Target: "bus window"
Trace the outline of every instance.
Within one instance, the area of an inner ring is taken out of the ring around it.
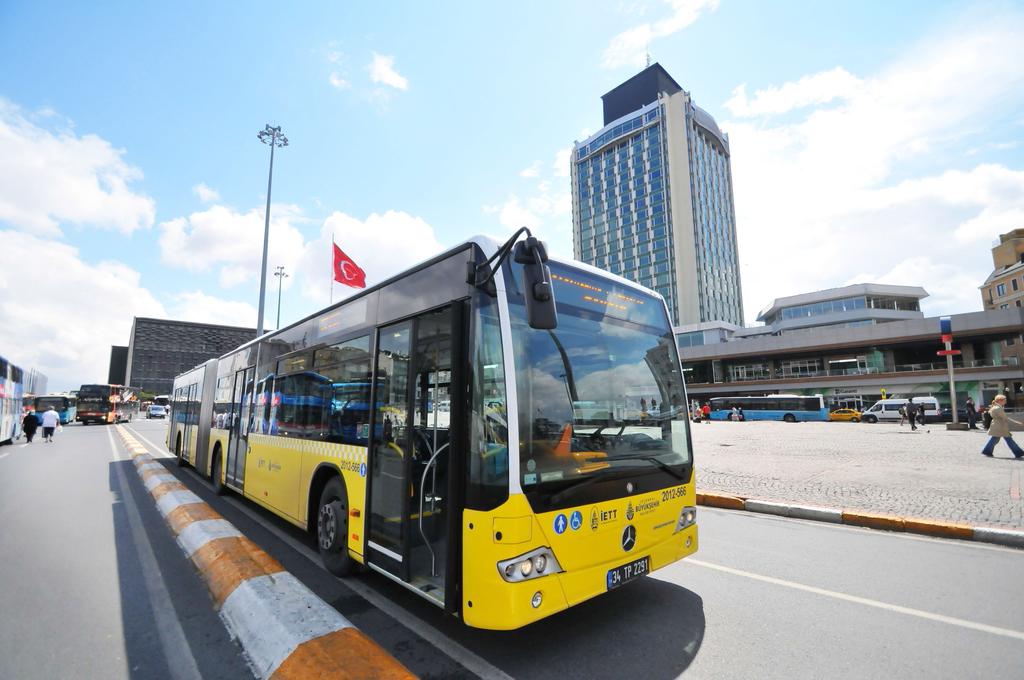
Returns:
[[[481,296],[474,320],[474,355],[472,359],[472,395],[470,425],[469,485],[466,497],[467,506],[475,509],[486,510],[496,507],[506,500],[508,493],[508,443],[505,377],[497,304],[490,298]]]
[[[371,384],[371,357],[369,352],[370,338],[366,335],[315,352],[314,366],[316,373],[326,379],[322,386],[323,429],[320,436],[330,442],[366,446],[369,438],[369,412]],[[379,384],[378,389],[383,388],[383,384]]]

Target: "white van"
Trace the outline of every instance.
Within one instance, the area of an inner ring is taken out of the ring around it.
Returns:
[[[872,407],[862,412],[861,421],[868,423],[875,423],[881,421],[893,421],[898,422],[901,418],[899,411],[909,400],[900,397],[899,399],[891,399],[879,400]],[[938,418],[940,410],[937,398],[928,396],[913,397],[913,402],[920,409],[923,405],[926,422],[935,422]]]

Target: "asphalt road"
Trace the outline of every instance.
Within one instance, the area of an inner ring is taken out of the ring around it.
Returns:
[[[422,677],[573,678],[867,678],[1024,677],[1024,551],[719,510],[700,508],[701,548],[696,557],[520,631],[501,633],[469,629],[376,574],[338,581],[319,567],[313,547],[302,533],[236,497],[217,498],[193,471],[179,469],[168,459],[168,469],[311,588]],[[130,467],[120,475],[104,427],[68,427],[55,444],[0,448],[0,491],[0,607],[0,677],[173,677],[170,659],[195,658],[193,671],[207,677],[244,677],[244,661],[211,610],[206,592],[175,544]],[[140,422],[129,426],[153,453],[161,453],[163,422]],[[137,555],[149,544],[158,567],[147,571]],[[136,507],[144,536],[140,539],[131,528],[130,508]],[[183,633],[178,643],[167,632],[168,615]],[[169,612],[159,604],[161,583],[173,605]]]

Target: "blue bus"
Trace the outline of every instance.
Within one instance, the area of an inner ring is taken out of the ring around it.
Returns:
[[[36,397],[33,403],[33,407],[36,414],[40,415],[48,410],[51,406],[57,411],[62,426],[74,421],[76,416],[76,398],[71,396],[63,395],[49,395]]]
[[[764,396],[718,397],[710,399],[711,420],[730,420],[734,407],[742,409],[744,420],[779,420],[787,422],[810,421],[828,421],[828,412],[822,395],[808,396],[777,394]]]

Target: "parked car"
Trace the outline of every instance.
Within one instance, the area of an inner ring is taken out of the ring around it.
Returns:
[[[829,413],[828,421],[839,422],[859,422],[862,415],[860,411],[853,409],[837,409]]]
[[[147,419],[158,418],[162,419],[167,416],[166,409],[163,405],[154,404],[149,406],[148,410],[146,415]]]
[[[943,406],[937,418],[938,422],[952,422],[952,412],[950,407]],[[958,422],[963,423],[967,423],[967,410],[960,406],[957,410],[957,414]],[[982,417],[979,412],[976,416],[976,420],[980,422]]]

